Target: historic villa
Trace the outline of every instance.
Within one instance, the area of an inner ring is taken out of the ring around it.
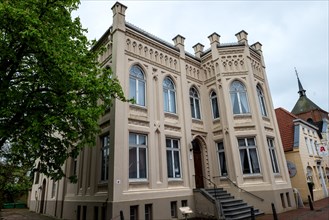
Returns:
[[[187,53],[184,47],[184,36],[177,35],[173,40],[174,44],[168,43],[125,21],[125,12],[127,7],[117,2],[112,8],[113,14],[113,24],[103,35],[95,47],[106,46],[107,50],[99,58],[99,62],[106,68],[111,68],[115,75],[120,81],[126,95],[136,100],[134,104],[115,101],[114,106],[98,121],[102,131],[97,138],[97,145],[93,148],[85,148],[76,160],[68,160],[63,167],[68,174],[77,173],[79,182],[72,184],[67,178],[56,182],[40,174],[35,174],[34,184],[31,191],[29,206],[31,210],[60,218],[81,220],[90,219],[100,220],[108,219],[183,219],[186,209],[180,207],[189,207],[192,213],[187,212],[189,218],[203,217],[208,218],[222,217],[236,219],[243,219],[250,215],[252,205],[256,214],[272,213],[271,202],[279,213],[296,208],[295,202],[268,84],[262,52],[262,45],[258,42],[250,45],[245,30],[236,34],[237,42],[228,44],[222,43],[218,34],[214,33],[208,37],[210,42],[209,49],[204,50],[204,46],[198,42],[194,47],[195,55]]]

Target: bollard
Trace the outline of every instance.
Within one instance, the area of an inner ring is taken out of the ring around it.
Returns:
[[[308,198],[310,209],[313,210],[314,210],[313,203],[310,196],[308,194]]]
[[[274,203],[271,203],[272,207],[273,216],[273,220],[278,220],[278,218],[275,207]]]
[[[251,220],[255,220],[255,218],[254,207],[251,207]]]
[[[120,220],[124,220],[124,217],[123,212],[124,211],[120,210]]]

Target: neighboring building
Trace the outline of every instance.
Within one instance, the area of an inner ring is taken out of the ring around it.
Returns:
[[[321,140],[322,145],[328,146],[329,144],[329,114],[318,106],[313,102],[306,96],[306,91],[303,87],[298,76],[298,74],[297,76],[299,91],[298,90],[299,96],[300,96],[291,112],[291,113],[317,127],[318,129],[317,131]],[[296,73],[297,74],[297,70]]]
[[[125,218],[136,219],[171,219],[184,218],[178,208],[188,206],[193,210],[192,216],[216,215],[213,206],[208,206],[209,200],[200,194],[204,188],[223,187],[237,198],[241,198],[250,204],[266,213],[272,213],[271,202],[279,213],[295,208],[295,202],[268,84],[261,47],[259,42],[249,46],[246,32],[242,31],[236,34],[238,42],[227,44],[220,43],[220,36],[214,33],[209,36],[210,48],[203,51],[204,46],[199,43],[194,46],[195,54],[191,55],[184,50],[184,37],[176,35],[173,46],[125,21],[125,6],[117,2],[113,7],[113,24],[100,39],[96,47],[104,46],[108,49],[100,56],[99,61],[104,68],[110,67],[121,84],[126,95],[135,99],[135,104],[124,103],[116,100],[112,108],[99,122],[101,133],[94,148],[84,148],[76,160],[68,160],[65,164],[65,171],[70,174],[77,173],[79,183],[73,184],[66,179],[55,182],[39,174],[35,174],[35,182],[31,191],[30,209],[65,219],[119,219],[121,213]]]
[[[293,114],[282,108],[277,108],[275,110],[281,136],[282,144],[284,149],[290,175],[292,186],[298,190],[304,202],[308,202],[308,195],[315,201],[328,196],[329,182],[328,176],[329,172],[329,165],[328,154],[321,154],[319,146],[325,147],[325,151],[328,152],[327,147],[321,144],[321,140],[317,132],[319,128],[299,118]]]

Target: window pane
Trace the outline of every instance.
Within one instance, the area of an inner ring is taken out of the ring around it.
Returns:
[[[175,93],[174,91],[170,91],[170,112],[176,113],[176,104],[175,97]]]
[[[179,148],[178,144],[178,140],[172,140],[173,142],[173,148],[179,149],[177,148]]]
[[[197,98],[195,101],[196,114],[196,118],[198,119],[201,119],[200,108],[199,100]]]
[[[137,178],[137,153],[136,148],[130,148],[129,151],[129,178]]]
[[[248,138],[247,140],[248,146],[255,146],[255,139],[253,138]]]
[[[168,112],[169,110],[169,100],[168,91],[166,90],[163,91],[164,95],[164,111]]]
[[[146,145],[146,136],[142,135],[138,135],[139,140],[138,138],[138,144],[141,145]]]
[[[258,160],[257,152],[255,148],[249,150],[251,162],[252,169],[253,173],[260,173],[260,169],[259,165]]]
[[[220,152],[219,154],[219,158],[220,164],[221,174],[222,176],[226,176],[227,174],[226,161],[225,154],[224,152]]]
[[[213,114],[213,118],[218,118],[219,116],[219,111],[218,106],[217,99],[218,98],[214,97],[211,99],[212,103],[212,108]]]
[[[137,135],[135,134],[129,134],[129,144],[136,145],[137,143]]]
[[[240,97],[241,103],[242,113],[247,113],[249,112],[249,108],[247,100],[247,97],[245,92],[241,93],[240,92]]]
[[[147,169],[146,162],[147,164],[146,157],[146,148],[139,148],[139,178],[146,178],[147,170]]]
[[[240,149],[240,155],[241,163],[243,174],[247,174],[251,173],[250,171],[248,158],[247,151],[246,149]]]
[[[173,164],[172,151],[168,150],[167,151],[167,164],[168,178],[173,178]]]
[[[220,143],[217,143],[218,150],[224,150],[223,142],[218,142]]]
[[[233,113],[235,114],[239,114],[240,112],[238,98],[236,93],[231,93],[231,100],[233,109]]]
[[[134,98],[136,100],[134,101],[138,101],[136,99],[136,80],[132,78],[130,78],[130,79],[129,83],[130,81],[129,93],[129,97],[130,99]]]
[[[179,151],[174,151],[174,164],[175,178],[179,178],[181,177],[180,170],[180,162]]]
[[[145,106],[145,83],[142,81],[138,81],[138,103],[136,104],[139,104],[143,106]]]
[[[190,97],[190,102],[191,110],[191,114],[192,118],[195,118],[196,117],[195,112],[195,110],[194,101],[192,97]]]

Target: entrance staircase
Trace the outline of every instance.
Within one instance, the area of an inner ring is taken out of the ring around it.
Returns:
[[[211,199],[218,202],[220,205],[222,209],[222,218],[228,220],[252,219],[252,214],[251,209],[252,211],[253,206],[248,205],[247,203],[240,199],[237,199],[225,190],[222,188],[216,188],[212,189],[199,189],[208,195],[209,196],[210,194]],[[263,215],[264,213],[258,209],[253,209],[254,213],[254,217],[255,216]]]

